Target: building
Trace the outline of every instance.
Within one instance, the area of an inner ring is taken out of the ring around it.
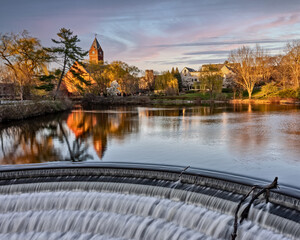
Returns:
[[[103,63],[104,59],[104,53],[98,41],[95,36],[95,38],[90,48],[89,53],[89,62],[86,62],[82,64],[77,63],[76,61],[74,64],[69,70],[66,74],[63,80],[62,87],[67,93],[73,95],[77,95],[78,93],[86,88],[86,85],[75,76],[77,74],[85,80],[83,81],[90,83],[91,85],[96,84],[96,82],[91,75],[88,70],[88,65],[89,63],[93,63],[97,64],[99,63]]]
[[[192,68],[184,67],[180,74],[181,74],[182,86],[184,90],[188,90],[193,89],[193,86],[195,82],[199,82],[199,80],[200,72],[193,69]]]
[[[89,51],[89,61],[92,62],[96,63],[101,62],[105,61],[104,60],[104,53],[98,41],[95,36],[95,38]]]
[[[232,87],[233,79],[236,74],[236,72],[233,64],[225,64],[221,69],[221,71],[223,75],[223,86],[221,87],[225,88],[229,88]]]
[[[223,77],[223,88],[229,88],[232,83],[234,75],[235,77],[235,72],[234,67],[235,69],[235,64],[207,64],[202,66],[200,71],[195,71],[194,69],[186,67],[181,71],[181,76],[183,89],[186,90],[194,89],[194,87],[195,83],[199,83],[200,82],[200,78],[205,75],[208,71],[210,71],[211,67],[213,67],[215,72],[221,74]]]

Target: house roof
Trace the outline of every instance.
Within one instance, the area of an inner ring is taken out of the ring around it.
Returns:
[[[91,49],[93,47],[97,49],[102,49],[96,37],[95,38],[92,44]]]
[[[197,72],[195,70],[191,68],[185,67],[189,72]]]
[[[220,69],[225,65],[223,64],[204,64],[206,65],[202,65],[202,70],[203,68],[212,67],[218,70],[222,70]]]
[[[240,64],[238,63],[230,63],[223,66],[225,67],[231,71],[235,73],[236,73],[237,66],[238,68]]]

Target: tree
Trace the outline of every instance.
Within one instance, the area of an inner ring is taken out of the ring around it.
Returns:
[[[148,90],[153,91],[155,87],[155,78],[153,70],[146,70],[145,73],[145,79],[144,77],[145,81],[145,85],[144,89],[145,88]]]
[[[84,56],[86,56],[88,52],[85,52],[78,46],[77,45],[80,41],[77,36],[78,35],[73,35],[73,32],[69,29],[63,28],[62,27],[57,35],[59,38],[59,40],[52,39],[53,42],[58,45],[57,47],[53,47],[48,49],[48,51],[55,55],[56,60],[62,65],[61,73],[57,86],[56,92],[55,93],[54,98],[56,98],[58,92],[63,79],[66,73],[74,64],[76,62],[81,65],[81,60],[83,60]],[[75,77],[79,77],[79,81],[84,79],[80,78],[80,73],[75,76]],[[75,66],[74,72],[71,73],[75,74],[78,73]]]
[[[208,90],[210,94],[210,99],[214,98],[213,97],[213,94],[217,92],[221,92],[222,89],[223,79],[221,72],[217,68],[212,65],[208,65],[208,69],[207,67],[204,72],[203,70],[200,77],[200,84],[201,84],[203,89]]]
[[[178,85],[178,87],[179,91],[182,91],[182,81],[180,73],[178,69],[178,67],[176,67],[176,69],[173,75],[175,75],[173,76],[177,79]]]
[[[124,94],[132,94],[137,92],[138,90],[138,80],[137,76],[139,72],[138,68],[134,66],[130,66],[124,62],[119,61],[115,61],[110,64],[107,67],[104,72],[104,73],[109,80],[110,78],[110,83],[115,80],[117,81],[120,86],[120,92]]]
[[[23,100],[24,94],[24,87],[33,84],[39,74],[43,71],[47,74],[47,69],[46,64],[50,61],[51,57],[50,56],[41,45],[39,40],[29,35],[27,31],[24,31],[20,34],[0,34],[0,57],[6,67],[10,70],[14,77],[14,81],[19,85],[20,99]]]
[[[14,75],[12,71],[10,71],[10,69],[6,66],[5,65],[0,63],[0,82],[5,83],[12,83],[14,78]]]
[[[93,85],[91,90],[90,91],[95,94],[106,94],[107,92],[107,88],[109,87],[109,83],[111,82],[106,73],[109,66],[109,65],[101,63],[89,62],[86,66],[86,68],[88,71],[90,75],[94,80],[96,83],[96,85]]]
[[[155,90],[162,91],[166,93],[168,95],[173,95],[178,94],[178,82],[174,75],[168,71],[162,74],[157,76],[155,82]]]
[[[285,49],[286,53],[285,61],[286,61],[290,74],[290,79],[291,79],[295,89],[300,87],[300,40],[296,40],[298,41],[292,41],[292,42],[287,44]]]
[[[59,78],[61,74],[61,70],[59,69],[57,69],[53,71],[50,71],[48,75],[41,75],[39,78],[40,81],[37,84],[35,88],[39,90],[43,90],[47,92],[49,92],[53,90],[55,86],[55,85],[58,81]]]
[[[273,74],[276,60],[276,57],[273,57],[269,56],[265,49],[264,49],[258,45],[257,45],[255,49],[254,50],[256,67],[257,73],[259,77],[259,81],[263,84],[267,83],[270,79],[272,74]]]
[[[261,73],[264,71],[261,66],[261,60],[264,56],[263,49],[257,46],[254,50],[248,47],[244,46],[231,52],[229,59],[230,62],[235,64],[235,70],[236,74],[233,78],[235,82],[243,87],[248,93],[249,99],[251,99],[254,86],[262,77]]]

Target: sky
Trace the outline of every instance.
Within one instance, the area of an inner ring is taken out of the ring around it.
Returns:
[[[190,67],[198,70],[202,64],[215,63],[222,63],[227,60],[231,51],[243,46],[254,47],[256,43],[268,50],[270,54],[281,54],[287,42],[300,39],[300,0],[150,0],[60,0],[1,0],[0,9],[0,33],[12,32],[17,33],[27,29],[32,36],[39,38],[44,46],[53,46],[51,38],[57,39],[56,35],[62,27],[70,29],[82,41],[78,44],[85,50],[89,50],[96,33],[98,40],[104,51],[105,61],[110,62],[119,60],[138,67],[142,70],[151,69],[158,71],[165,71],[177,66],[180,70],[184,67]]]

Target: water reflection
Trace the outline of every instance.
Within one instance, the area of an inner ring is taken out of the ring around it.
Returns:
[[[62,158],[59,151],[55,148],[54,149],[53,140],[55,136],[59,139],[59,136],[57,132],[58,124],[61,120],[61,116],[51,116],[47,118],[41,117],[39,120],[19,122],[12,126],[1,125],[0,131],[1,147],[2,152],[0,156],[2,164],[10,164],[33,163],[37,163],[49,161],[56,161]]]
[[[138,132],[139,127],[138,120],[138,112],[136,111],[130,112],[123,108],[119,108],[113,112],[85,111],[81,110],[72,112],[67,118],[66,123],[70,130],[74,133],[75,137],[81,141],[87,142],[92,144],[95,151],[100,159],[102,159],[106,150],[109,137],[112,137],[121,141],[126,137],[126,134]],[[134,121],[135,116],[137,121]]]
[[[98,158],[102,159],[107,148],[107,142],[110,137],[122,141],[128,133],[133,133],[138,132],[139,126],[138,121],[133,121],[134,117],[138,117],[138,112],[122,112],[123,107],[112,113],[102,113],[79,110],[71,112],[70,114],[63,114],[55,115],[19,122],[13,125],[1,125],[0,132],[1,149],[2,153],[0,154],[1,164],[38,163],[52,161],[82,161],[94,159],[92,153],[95,152]]]
[[[259,105],[208,105],[193,107],[166,107],[162,108],[132,107],[123,107],[82,110],[75,110],[70,113],[67,113],[37,118],[8,125],[0,124],[0,135],[1,147],[0,160],[2,164],[37,163],[51,161],[75,161],[96,160],[146,162],[185,165],[231,171],[243,171],[246,163],[247,170],[270,167],[270,161],[280,172],[283,162],[292,169],[292,164],[299,163],[300,155],[300,142],[299,107],[293,106]]]

